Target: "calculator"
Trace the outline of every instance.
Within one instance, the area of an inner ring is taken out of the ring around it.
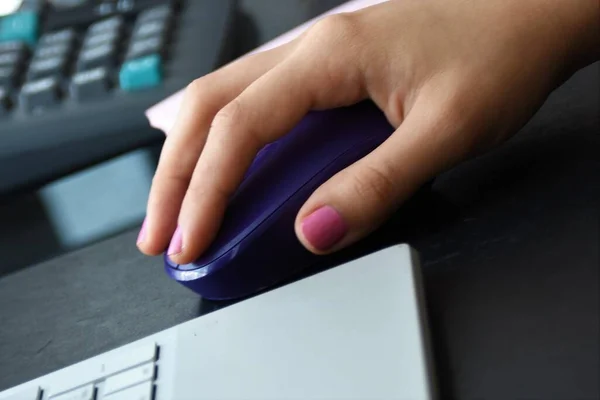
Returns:
[[[227,61],[229,57],[234,2],[222,0],[35,0],[0,0],[13,8],[0,17],[0,194],[19,188],[40,184],[68,172],[159,140],[163,134],[150,128],[143,113],[147,108]]]

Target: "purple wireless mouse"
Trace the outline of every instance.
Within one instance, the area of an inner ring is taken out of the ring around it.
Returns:
[[[170,276],[206,299],[225,300],[244,297],[274,286],[315,263],[318,257],[304,248],[295,235],[294,224],[298,211],[314,190],[336,173],[371,152],[391,135],[393,128],[379,109],[372,102],[363,102],[353,106],[309,113],[296,127],[281,139],[266,146],[259,152],[236,193],[232,196],[219,232],[208,250],[192,264],[181,265],[175,264],[165,255],[165,269]]]

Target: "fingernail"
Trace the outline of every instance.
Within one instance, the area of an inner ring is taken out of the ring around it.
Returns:
[[[171,240],[167,253],[169,256],[174,255],[181,253],[182,249],[182,232],[180,227],[178,226]]]
[[[147,222],[146,217],[144,220],[138,236],[137,241],[138,244],[143,242],[145,239],[146,238]]]
[[[321,251],[325,251],[329,249],[341,240],[346,234],[348,229],[346,224],[340,214],[332,206],[323,206],[315,211],[303,220],[301,228],[304,236],[309,243],[316,249]]]

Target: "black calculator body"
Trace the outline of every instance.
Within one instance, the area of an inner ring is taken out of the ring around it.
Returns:
[[[232,0],[24,0],[16,12],[0,17],[0,195],[22,188],[38,185],[56,177],[161,139],[162,133],[150,128],[144,114],[147,108],[189,84],[192,80],[213,70],[227,60],[234,13]]]

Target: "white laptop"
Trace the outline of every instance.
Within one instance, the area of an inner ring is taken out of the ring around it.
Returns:
[[[0,393],[0,400],[252,400],[371,399],[426,400],[435,398],[422,293],[418,263],[415,253],[407,245],[397,245],[195,319]]]

